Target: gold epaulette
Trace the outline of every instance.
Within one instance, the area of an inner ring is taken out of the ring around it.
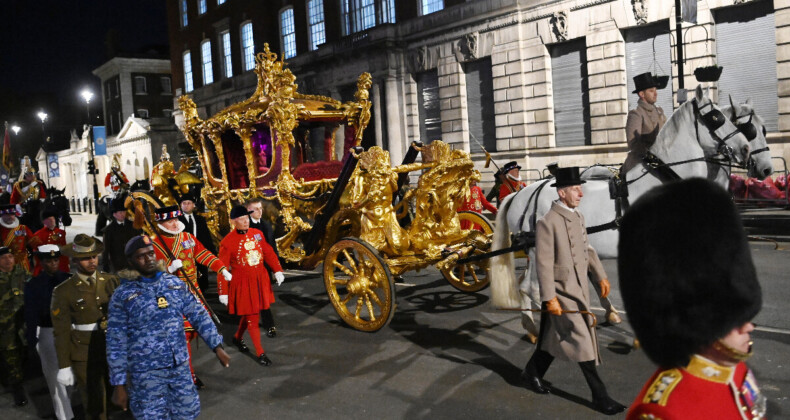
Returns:
[[[653,403],[661,406],[665,406],[673,389],[678,385],[682,378],[682,372],[678,369],[669,369],[660,373],[648,389],[642,401],[644,403]]]
[[[659,417],[654,416],[656,415],[650,414],[646,414],[644,413],[639,415],[639,420],[663,420]]]

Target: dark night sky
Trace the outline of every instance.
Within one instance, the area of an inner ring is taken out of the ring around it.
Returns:
[[[116,40],[109,43],[121,51],[136,52],[149,46],[165,47],[168,43],[165,0],[0,0],[0,120],[22,126],[18,139],[11,139],[15,159],[24,153],[33,156],[43,140],[40,121],[35,115],[41,108],[50,115],[44,128],[61,144],[69,129],[80,127],[86,120],[85,102],[78,93],[88,86],[96,96],[91,101],[92,114],[100,114],[100,80],[91,72],[108,60],[108,39]]]

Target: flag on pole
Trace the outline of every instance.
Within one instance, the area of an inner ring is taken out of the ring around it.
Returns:
[[[13,166],[13,160],[11,155],[11,151],[10,138],[8,130],[8,124],[9,123],[5,122],[5,129],[3,147],[2,165],[5,170],[10,172]]]

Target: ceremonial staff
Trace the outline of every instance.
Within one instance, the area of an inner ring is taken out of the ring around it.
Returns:
[[[516,192],[513,187],[510,183],[503,182],[503,178],[507,175],[501,173],[501,169],[498,164],[494,161],[492,156],[486,149],[480,141],[470,132],[469,133],[470,136],[484,152],[486,157],[484,168],[488,168],[491,162],[493,163],[497,170],[496,175],[495,173],[496,181],[494,186],[491,190],[486,198],[487,200],[491,200],[496,193],[498,186],[504,184],[509,189],[511,193]]]
[[[153,240],[158,240],[160,245],[165,251],[168,257],[171,261],[176,259],[171,250],[160,237],[161,233],[154,223],[152,223],[142,207],[142,203],[133,197],[128,197],[133,200],[134,206],[134,210],[136,217],[139,212],[151,232],[153,232]],[[182,267],[176,270],[184,277],[184,281],[188,286],[193,294],[200,300],[217,326],[221,325],[221,322],[215,313],[208,304],[207,301],[199,289],[192,284]],[[138,220],[137,216],[134,220]]]

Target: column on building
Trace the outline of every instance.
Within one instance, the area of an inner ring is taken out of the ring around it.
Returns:
[[[448,42],[439,47],[439,58],[437,67],[441,116],[442,140],[454,148],[466,151],[470,151],[469,142],[468,120],[465,79],[462,66],[458,61],[453,50],[453,44]]]
[[[591,143],[595,145],[626,142],[625,129],[628,110],[626,80],[625,44],[622,34],[613,21],[609,21],[603,24],[594,25],[586,37],[588,82],[589,90]]]
[[[527,103],[537,97],[543,96],[545,102],[545,85],[542,90],[538,86],[536,95],[536,85],[540,84],[532,73],[532,60],[525,58],[526,49],[516,26],[498,31],[497,43],[493,46],[491,57],[494,97],[494,104],[496,128],[496,152],[523,150],[535,146],[528,141],[528,130],[533,128],[542,133],[539,127],[532,127],[535,122],[535,110],[527,109]]]
[[[406,141],[406,124],[403,118],[403,112],[404,108],[402,103],[403,93],[402,81],[399,75],[390,74],[385,77],[385,99],[384,108],[386,116],[386,120],[387,140],[386,144],[389,150],[392,164],[399,165],[402,161],[408,144]],[[380,136],[377,141],[382,142]]]
[[[777,80],[778,98],[778,128],[780,132],[786,132],[790,131],[790,0],[774,0],[776,35]]]

